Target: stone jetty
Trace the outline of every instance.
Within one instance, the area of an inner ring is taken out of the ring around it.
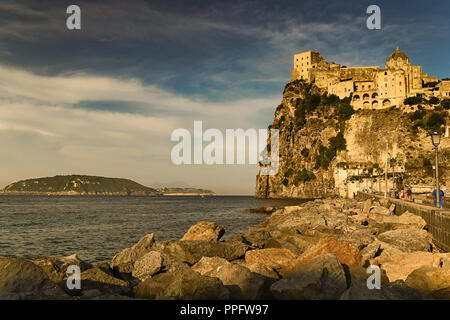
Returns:
[[[45,257],[34,260],[8,256],[0,256],[0,299],[222,299],[336,299],[345,300],[368,299],[382,300],[417,299],[450,299],[450,254],[442,252],[435,245],[423,219],[408,212],[394,216],[395,207],[371,200],[361,201],[337,198],[311,201],[300,205],[258,211],[267,213],[267,218],[261,225],[249,230],[244,234],[222,241],[225,230],[214,222],[202,221],[191,227],[179,241],[158,241],[153,232],[146,235],[134,245],[119,252],[112,258],[111,263],[90,264],[81,260],[75,255],[64,257]],[[71,265],[78,265],[81,271],[81,289],[67,289],[67,268]],[[368,281],[372,273],[368,273],[368,266],[377,266],[380,271],[380,289],[369,289]]]

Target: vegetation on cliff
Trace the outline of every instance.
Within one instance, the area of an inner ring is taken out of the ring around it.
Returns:
[[[350,97],[343,99],[302,80],[295,80],[286,85],[281,103],[276,109],[273,123],[269,128],[279,129],[279,150],[280,160],[278,173],[273,176],[256,176],[256,197],[289,197],[312,198],[335,194],[337,189],[347,189],[350,184],[358,182],[358,188],[362,179],[379,185],[376,177],[385,176],[386,158],[388,154],[396,158],[396,171],[402,171],[396,178],[398,184],[431,184],[434,153],[428,135],[431,131],[440,130],[449,122],[448,111],[450,107],[450,100],[425,99],[420,97],[411,98],[405,101],[405,106],[388,108],[377,110],[353,110]],[[443,186],[450,177],[447,173],[447,164],[450,160],[450,145],[445,140],[440,147],[440,175]]]

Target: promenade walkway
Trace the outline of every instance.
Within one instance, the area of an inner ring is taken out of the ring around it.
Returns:
[[[395,212],[396,215],[400,215],[407,211],[420,216],[426,221],[427,225],[426,227],[433,237],[433,241],[442,251],[450,252],[450,210],[446,208],[441,209],[425,204],[420,204],[404,200],[391,198],[387,198],[389,205],[394,203],[396,207]],[[358,192],[357,197],[361,199],[368,199],[370,198],[380,200],[385,199],[384,196],[362,192]]]

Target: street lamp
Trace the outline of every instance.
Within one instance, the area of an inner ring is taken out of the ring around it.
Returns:
[[[391,158],[390,161],[390,165],[392,169],[392,174],[393,184],[394,194],[396,189],[395,180],[395,168],[396,160],[395,158]]]
[[[436,194],[436,207],[440,209],[440,193],[439,186],[438,165],[438,147],[440,143],[441,139],[441,134],[439,131],[435,131],[430,134],[433,146],[434,146],[435,152],[435,167],[436,169],[435,174]]]

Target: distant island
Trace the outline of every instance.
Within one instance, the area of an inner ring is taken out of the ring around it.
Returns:
[[[53,177],[48,177],[28,179],[15,182],[5,187],[0,193],[1,194],[34,195],[89,195],[122,196],[165,196],[188,195],[204,196],[205,195],[215,195],[214,191],[194,188],[153,188],[142,185],[129,179],[82,175],[58,175]]]

